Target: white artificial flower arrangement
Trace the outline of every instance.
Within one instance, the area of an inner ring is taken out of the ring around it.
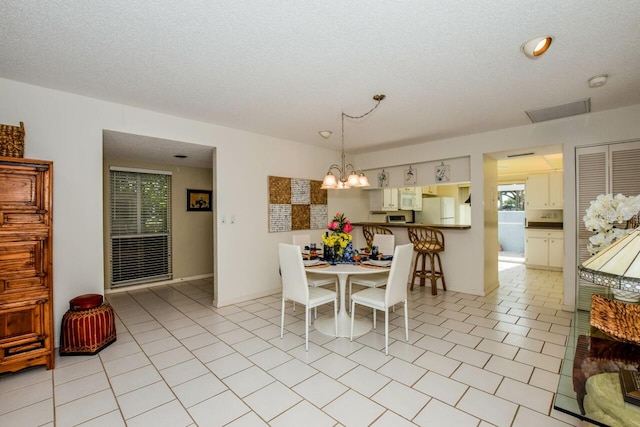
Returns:
[[[626,196],[619,194],[614,197],[611,193],[604,195],[599,195],[595,201],[591,201],[589,206],[583,219],[586,229],[595,232],[589,239],[588,249],[592,256],[612,243],[617,239],[633,231],[633,229],[626,229],[626,222],[640,211],[640,195],[636,196]]]

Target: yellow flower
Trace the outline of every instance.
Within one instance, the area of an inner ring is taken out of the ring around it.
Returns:
[[[352,235],[348,233],[340,232],[342,233],[335,233],[328,235],[323,235],[322,240],[324,245],[335,248],[338,247],[337,252],[338,255],[342,255],[344,250],[352,240]]]

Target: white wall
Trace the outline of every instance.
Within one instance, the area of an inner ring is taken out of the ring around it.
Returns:
[[[57,338],[62,316],[67,309],[69,299],[84,293],[103,293],[102,181],[102,133],[104,129],[200,144],[216,147],[216,169],[214,190],[217,194],[214,231],[217,235],[215,254],[215,304],[222,306],[275,292],[280,289],[276,243],[291,241],[291,233],[267,233],[267,175],[322,179],[329,164],[335,163],[340,154],[334,151],[125,106],[38,87],[0,78],[0,116],[6,124],[26,123],[25,157],[54,161],[54,318]],[[574,147],[640,138],[640,104],[624,108],[434,142],[358,155],[352,160],[363,170],[470,156],[470,177],[474,203],[485,200],[484,153],[555,144],[563,146],[565,179],[565,304],[572,308],[575,297],[575,162]],[[462,265],[454,282],[447,282],[452,289],[482,295],[485,262],[498,253],[485,253],[484,211],[473,204],[471,229],[454,235],[454,248],[448,247],[445,256],[458,265]],[[368,208],[358,203],[359,195],[329,191],[329,214],[342,210],[356,221]],[[221,223],[221,217],[236,216],[236,224]],[[251,267],[246,267],[248,251],[259,254],[251,258]]]
[[[217,195],[214,231],[217,235],[215,278],[215,304],[224,305],[280,290],[276,243],[292,240],[290,233],[267,233],[267,175],[322,179],[328,165],[335,163],[340,156],[334,151],[157,113],[38,87],[0,78],[0,116],[5,124],[24,122],[26,128],[25,157],[54,161],[53,257],[55,338],[59,337],[59,325],[71,298],[84,293],[102,293],[104,288],[103,267],[103,245],[102,137],[103,129],[200,144],[216,147],[216,171],[214,191]],[[236,215],[236,224],[220,223],[221,216]],[[329,212],[338,211],[330,196]],[[247,268],[248,253],[258,254],[250,259],[251,267]]]
[[[476,283],[483,274],[485,260],[479,255],[485,251],[484,208],[476,204],[485,199],[485,192],[484,154],[550,145],[561,145],[563,149],[564,195],[564,233],[565,237],[564,264],[564,304],[566,309],[573,309],[575,302],[576,244],[575,147],[630,140],[640,138],[640,105],[636,104],[628,107],[576,116],[567,118],[484,133],[420,144],[412,146],[360,154],[354,160],[358,167],[368,170],[386,166],[407,165],[425,161],[434,161],[471,155],[472,227],[465,239],[467,243],[454,254],[445,253],[444,257],[456,257],[466,264],[458,279],[469,284]],[[497,264],[497,251],[485,254],[486,258],[494,256]]]

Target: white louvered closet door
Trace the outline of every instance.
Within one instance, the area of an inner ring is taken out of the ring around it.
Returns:
[[[583,218],[590,202],[596,199],[598,195],[607,193],[620,194],[627,196],[640,194],[640,181],[638,177],[638,169],[640,165],[640,141],[603,145],[576,149],[577,217],[578,254],[576,255],[580,264],[591,256],[587,250],[588,238],[594,234],[585,228]],[[591,294],[596,293],[603,294],[607,292],[606,288],[589,283],[578,278],[577,300],[576,305],[578,309],[589,310],[591,303]]]

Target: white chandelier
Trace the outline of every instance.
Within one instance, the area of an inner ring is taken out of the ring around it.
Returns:
[[[366,113],[360,116],[353,116],[347,115],[343,111],[341,117],[342,125],[341,144],[342,142],[341,165],[333,164],[330,166],[322,184],[322,189],[346,189],[354,187],[366,187],[370,186],[368,179],[362,171],[356,172],[355,167],[351,164],[345,164],[344,137],[344,118],[358,119],[363,118],[372,113],[386,97],[384,94],[373,95],[373,99],[377,102],[375,106]],[[331,134],[327,131],[321,131],[320,134],[326,138]],[[336,170],[338,177],[334,176],[332,170]]]

